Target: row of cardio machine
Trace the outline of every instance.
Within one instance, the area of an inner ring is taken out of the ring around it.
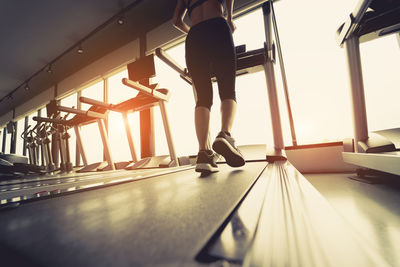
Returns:
[[[0,167],[0,173],[6,174],[31,173],[40,174],[51,173],[57,173],[101,171],[123,169],[133,170],[131,169],[166,167],[172,167],[190,164],[189,157],[177,157],[175,151],[167,114],[165,102],[170,98],[170,90],[158,88],[158,84],[146,84],[146,82],[155,75],[154,55],[149,55],[129,64],[128,68],[129,78],[124,78],[122,82],[127,86],[139,91],[136,97],[117,104],[109,104],[81,96],[80,101],[92,105],[87,111],[59,105],[58,100],[53,100],[46,105],[47,117],[36,116],[32,119],[37,122],[34,127],[28,126],[21,135],[25,140],[29,158],[14,155],[2,155],[2,161]],[[169,155],[145,158],[138,161],[134,145],[131,127],[128,121],[128,114],[149,109],[159,105],[169,150]],[[108,111],[113,111],[121,113],[123,118],[132,159],[124,162],[115,162],[112,157],[106,129],[106,120]],[[81,126],[96,123],[100,133],[105,161],[91,164],[88,163],[85,146],[80,131]],[[78,152],[83,162],[83,166],[74,168],[71,159],[68,129],[75,130]]]
[[[51,125],[37,124],[32,128],[29,124],[26,129],[22,132],[21,137],[24,141],[24,145],[28,151],[29,158],[24,156],[20,156],[15,154],[8,154],[0,153],[0,174],[5,175],[11,175],[15,173],[38,173],[40,174],[45,173],[49,170],[54,170],[54,166],[49,166],[46,158],[51,149],[49,145],[51,141],[49,137],[55,130]],[[14,139],[16,134],[15,124],[13,122],[9,122],[5,130],[6,132],[11,134],[12,139]],[[67,133],[62,132],[60,128],[60,136],[67,136]]]
[[[346,22],[341,25],[337,31],[337,41],[340,46],[345,48],[347,60],[350,83],[352,102],[354,133],[354,138],[344,139],[344,150],[343,157],[344,161],[365,168],[358,171],[359,176],[364,176],[370,174],[374,174],[374,170],[396,175],[400,175],[400,128],[388,129],[377,131],[370,133],[368,131],[365,97],[360,52],[360,44],[369,41],[392,34],[397,34],[397,38],[400,46],[400,0],[360,0],[357,4],[355,9],[349,16]]]
[[[52,173],[57,173],[101,171],[123,169],[129,170],[149,168],[172,167],[194,164],[194,156],[177,157],[175,150],[166,109],[166,103],[169,99],[171,94],[170,90],[163,88],[158,88],[158,84],[149,84],[149,79],[155,76],[154,53],[128,64],[128,78],[121,79],[123,84],[140,92],[135,97],[116,104],[107,103],[84,97],[80,97],[80,102],[92,105],[87,111],[69,107],[61,106],[57,100],[50,101],[46,106],[47,116],[43,117],[37,116],[32,119],[38,123],[33,127],[27,127],[22,135],[26,142],[29,156],[29,160],[22,157],[14,156],[19,159],[7,164],[1,162],[0,173]],[[155,156],[138,160],[133,139],[131,126],[128,121],[128,114],[148,109],[159,105],[169,151],[169,155]],[[125,131],[131,154],[131,159],[123,162],[115,162],[112,156],[105,125],[108,111],[120,112],[124,121]],[[272,56],[265,43],[263,48],[246,52],[246,45],[236,46],[237,62],[237,76],[264,70],[265,64]],[[96,122],[100,133],[105,161],[89,164],[86,155],[86,150],[80,131],[80,127]],[[178,64],[160,48],[155,51],[155,55],[176,71],[188,83],[193,86],[189,72]],[[68,130],[72,128],[75,133],[78,152],[83,162],[83,166],[77,167],[72,164],[69,146],[70,146]],[[195,101],[196,95],[193,89]]]

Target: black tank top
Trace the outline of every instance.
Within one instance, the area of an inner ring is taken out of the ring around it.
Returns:
[[[208,0],[199,0],[192,5],[190,5],[191,0],[188,0],[187,6],[189,18],[193,9],[199,6]],[[223,1],[224,0],[218,0],[222,5]]]

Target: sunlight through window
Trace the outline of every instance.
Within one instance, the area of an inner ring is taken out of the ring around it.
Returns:
[[[99,130],[97,123],[92,123],[81,127],[82,142],[85,148],[87,157],[88,163],[101,162],[103,161],[103,146]],[[103,85],[103,81],[100,81],[82,90],[82,96],[83,96],[97,100],[102,101],[104,100]],[[82,110],[86,110],[89,109],[90,105],[82,103]]]

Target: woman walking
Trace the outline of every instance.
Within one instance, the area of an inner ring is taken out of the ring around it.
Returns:
[[[236,108],[235,80],[236,76],[236,54],[232,34],[236,28],[232,20],[233,0],[225,0],[227,17],[224,17],[223,0],[178,0],[173,19],[174,26],[183,32],[188,34],[185,45],[187,66],[196,90],[197,100],[195,111],[195,123],[196,133],[199,145],[199,151],[196,164],[196,171],[203,173],[217,172],[218,168],[215,162],[216,156],[209,146],[208,140],[210,112],[213,101],[213,93],[210,73],[214,73],[218,84],[219,96],[221,100],[221,130],[212,145],[212,149],[226,159],[227,164],[233,167],[243,166],[245,162],[230,133],[234,119]],[[191,28],[182,20],[188,12],[191,23]]]

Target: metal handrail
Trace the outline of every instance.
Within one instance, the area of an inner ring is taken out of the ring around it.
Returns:
[[[288,113],[289,120],[292,139],[293,146],[297,146],[297,141],[294,124],[294,121],[291,108],[288,89],[287,80],[284,63],[282,53],[279,36],[276,19],[274,10],[273,5],[273,1],[270,1],[271,10],[272,14],[272,20],[274,29],[275,37],[277,44],[278,54],[280,66],[284,92],[285,96]]]

